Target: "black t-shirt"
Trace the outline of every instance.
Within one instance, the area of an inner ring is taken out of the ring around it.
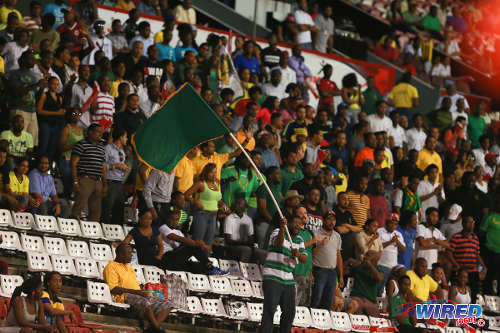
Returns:
[[[127,131],[128,137],[130,137],[137,129],[146,119],[146,118],[142,112],[138,111],[135,113],[133,113],[128,110],[120,113],[116,115],[115,122],[115,127],[123,129]]]
[[[271,68],[278,66],[281,53],[282,52],[278,49],[274,50],[270,47],[266,47],[261,53],[262,65]]]
[[[322,228],[323,224],[323,221],[322,212],[318,205],[315,209],[311,209],[307,206],[307,218],[306,229],[312,232],[313,233],[318,230]]]
[[[164,71],[163,67],[164,67],[160,62],[156,61],[157,62],[147,61],[144,68],[144,77],[153,76],[157,77],[160,82],[161,79]]]
[[[126,68],[125,79],[130,80],[132,77],[135,70],[140,69],[138,70],[144,71],[144,67],[146,67],[148,62],[147,58],[143,56],[137,61],[137,63],[134,62],[130,53],[123,55],[119,57],[119,61],[123,62]]]
[[[357,234],[351,231],[345,234],[341,234],[342,244],[341,254],[343,259],[346,260],[349,258],[355,258],[356,235]],[[353,225],[357,225],[353,218],[352,214],[348,211],[342,212],[335,206],[334,210],[336,214],[336,227],[338,227],[346,224]]]

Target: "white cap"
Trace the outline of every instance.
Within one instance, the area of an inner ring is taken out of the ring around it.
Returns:
[[[457,220],[462,211],[462,207],[461,206],[457,204],[453,204],[450,208],[448,215],[448,220],[452,221]]]

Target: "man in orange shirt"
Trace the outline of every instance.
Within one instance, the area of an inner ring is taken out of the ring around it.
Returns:
[[[357,153],[355,158],[354,165],[356,167],[361,167],[366,159],[374,161],[374,149],[376,145],[376,137],[373,132],[368,132],[364,134],[364,139],[365,147],[364,147]]]

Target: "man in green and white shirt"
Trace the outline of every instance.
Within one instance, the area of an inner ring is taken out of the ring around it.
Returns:
[[[261,329],[261,333],[271,333],[273,330],[273,318],[278,305],[281,307],[280,332],[290,332],[295,314],[295,283],[293,274],[297,260],[303,263],[307,260],[306,256],[300,252],[305,250],[302,240],[296,237],[301,229],[303,222],[298,216],[294,216],[288,224],[289,231],[293,241],[292,245],[290,239],[286,236],[285,227],[287,224],[287,220],[283,218],[279,229],[275,229],[270,237],[269,244],[268,253],[263,271],[263,281],[264,302]]]

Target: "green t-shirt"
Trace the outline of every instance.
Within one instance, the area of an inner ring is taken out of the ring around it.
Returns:
[[[487,216],[483,221],[482,226],[481,224],[480,230],[486,232],[486,247],[492,251],[496,253],[500,253],[500,213],[492,213]]]
[[[368,115],[373,114],[375,114],[375,110],[376,110],[375,106],[376,102],[383,99],[383,97],[379,92],[377,89],[366,89],[363,93],[364,98],[365,102],[362,107],[364,112]]]
[[[282,195],[285,195],[288,190],[290,189],[293,184],[294,183],[303,179],[304,177],[303,173],[299,166],[297,166],[295,172],[291,172],[287,167],[281,169],[282,177],[282,187],[281,191]]]
[[[305,248],[306,249],[302,252],[307,256],[307,260],[304,264],[300,262],[296,264],[294,274],[296,276],[300,276],[309,275],[312,269],[312,250],[314,246],[312,243],[310,246]],[[298,233],[297,237],[300,237],[302,242],[305,244],[305,243],[310,241],[313,237],[310,231],[308,230],[302,230]]]
[[[398,294],[392,298],[391,299],[389,303],[389,307],[391,312],[391,316],[394,318],[401,316],[405,316],[406,318],[405,322],[403,323],[406,325],[411,325],[410,318],[408,314],[407,312],[406,314],[406,307],[402,304],[408,303],[404,298],[399,295],[401,294]],[[400,325],[398,321],[396,319],[396,322],[398,326]]]
[[[258,199],[265,199],[267,204],[266,207],[271,216],[274,216],[277,211],[277,209],[268,192],[264,185],[261,185],[257,190],[256,194]],[[273,195],[277,201],[280,206],[281,209],[282,206],[282,197],[283,197],[281,193],[281,183],[275,184],[270,184],[268,183],[269,186]]]
[[[477,116],[469,114],[468,117],[468,121],[467,132],[473,148],[478,148],[480,147],[479,142],[479,138],[483,133],[486,127],[485,121],[481,116]]]
[[[404,21],[410,24],[416,24],[420,21],[420,17],[416,14],[413,14],[408,11],[407,11],[403,13],[403,15]]]
[[[429,14],[428,14],[423,18],[422,22],[422,26],[426,29],[434,31],[440,31],[442,28],[441,22],[440,22],[438,17],[436,16],[432,16]]]
[[[15,136],[11,130],[5,130],[0,135],[0,139],[8,141],[9,144],[8,149],[8,153],[13,156],[18,157],[24,156],[27,150],[34,147],[33,142],[33,138],[31,134],[23,130],[20,136]]]
[[[233,177],[237,179],[223,185],[222,198],[228,207],[232,207],[232,205],[235,201],[235,199],[244,195],[246,201],[248,201],[252,193],[256,191],[259,185],[258,176],[252,171],[250,169],[246,170],[241,170],[240,169],[238,173],[234,165],[229,167],[224,168],[221,173],[221,180]],[[251,179],[249,179],[250,171],[251,173]]]
[[[376,282],[372,276],[371,272],[369,268],[363,265],[358,265],[353,267],[352,265],[351,272],[354,278],[354,285],[350,295],[352,298],[353,296],[365,298],[374,303],[376,303],[377,292],[380,284],[380,282]],[[382,272],[379,267],[376,267],[377,271]]]
[[[251,196],[249,200],[248,201],[248,207],[254,208],[257,209],[257,193],[260,187],[263,183],[259,176],[257,176],[258,180],[258,184],[259,186],[256,193],[256,196]],[[266,179],[265,175],[262,175],[264,179],[265,181]],[[278,202],[279,204],[280,197],[277,197]]]

